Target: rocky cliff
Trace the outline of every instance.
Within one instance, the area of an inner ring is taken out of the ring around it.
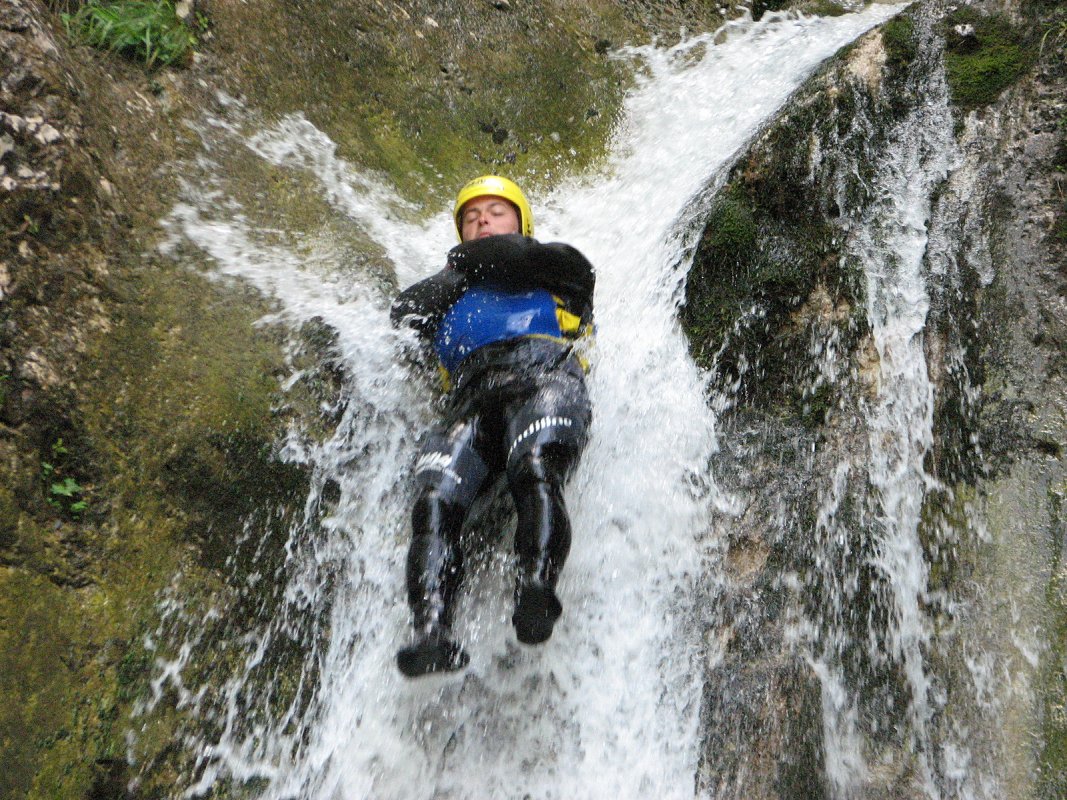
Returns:
[[[1058,797],[1064,792],[1063,547],[1065,318],[1063,159],[1067,149],[1062,12],[1041,3],[959,8],[923,2],[864,39],[815,79],[741,157],[713,206],[688,282],[683,318],[696,359],[708,366],[728,442],[715,468],[747,501],[740,518],[724,523],[726,584],[707,635],[723,649],[704,689],[707,748],[699,782],[717,797],[815,797],[849,791],[832,783],[830,762],[848,754],[826,752],[826,729],[862,730],[864,759],[879,766],[849,790],[867,797],[953,796],[985,769],[996,797]],[[928,483],[918,531],[929,572],[919,600],[934,622],[921,647],[937,686],[928,695],[937,709],[929,738],[915,734],[915,710],[902,660],[878,658],[900,644],[883,639],[895,609],[884,597],[884,553],[873,547],[886,512],[878,489],[865,476],[874,460],[869,415],[884,394],[882,354],[872,335],[870,282],[849,244],[890,189],[879,171],[892,170],[904,139],[915,134],[906,121],[937,105],[939,84],[947,90],[952,114],[926,126],[927,148],[937,139],[951,156],[931,190],[922,271],[931,304],[921,339],[932,392],[932,442],[922,469]],[[934,773],[922,751],[944,747],[963,728],[977,761],[960,777]],[[832,662],[860,707],[847,726],[837,715],[824,667]],[[1012,679],[981,695],[978,663]]]
[[[288,332],[253,324],[270,305],[248,288],[211,281],[158,255],[159,221],[176,196],[182,164],[193,160],[200,142],[186,125],[231,95],[270,115],[300,111],[332,136],[347,159],[384,173],[413,203],[433,205],[470,174],[504,168],[547,180],[598,159],[630,76],[608,53],[623,44],[710,26],[729,8],[672,3],[610,2],[455,3],[198,1],[177,4],[199,43],[180,63],[164,68],[82,45],[63,20],[82,5],[74,0],[6,0],[0,8],[0,619],[0,796],[11,797],[169,796],[182,762],[173,711],[146,723],[129,720],[135,701],[149,692],[151,634],[159,624],[159,594],[181,573],[186,591],[208,604],[227,604],[235,540],[256,519],[281,532],[302,509],[308,477],[275,457],[278,443],[301,395],[314,411],[338,389],[327,369],[281,400],[277,381],[293,351]],[[297,346],[314,366],[329,350],[329,335],[304,330]],[[127,732],[138,725],[139,763],[128,762]],[[276,201],[286,203],[292,188],[278,184]],[[313,225],[315,209],[293,208]]]
[[[545,183],[598,162],[631,75],[610,53],[621,44],[715,27],[734,4],[620,2],[234,2],[211,0],[180,4],[200,42],[184,64],[158,69],[75,43],[61,20],[78,2],[7,0],[0,8],[0,741],[0,794],[6,797],[167,797],[190,776],[181,743],[183,697],[167,697],[150,717],[130,718],[138,700],[151,694],[153,647],[167,588],[178,574],[192,607],[224,609],[219,635],[240,631],[242,614],[270,614],[271,590],[237,591],[254,558],[265,574],[282,556],[283,533],[303,509],[309,475],[275,456],[287,424],[297,414],[327,426],[339,379],[329,370],[330,331],[255,325],[271,304],[246,287],[208,278],[159,255],[159,224],[201,142],[186,124],[235,97],[269,117],[300,111],[331,136],[347,160],[382,172],[414,206],[437,207],[460,180],[487,169],[508,169]],[[1007,772],[1014,797],[1061,797],[1067,748],[1063,566],[1065,210],[1064,19],[1055,3],[1025,2],[955,11],[930,2],[866,38],[820,75],[743,155],[713,205],[690,278],[682,318],[722,410],[725,447],[715,473],[750,500],[740,519],[723,523],[725,589],[708,615],[712,659],[703,696],[705,753],[696,784],[715,796],[826,797],[825,704],[809,650],[787,645],[799,614],[821,619],[824,633],[865,633],[868,614],[834,617],[819,610],[835,584],[818,578],[821,496],[800,476],[832,474],[842,458],[862,462],[871,447],[858,422],[877,391],[879,353],[873,343],[861,267],[843,249],[850,223],[873,205],[874,175],[899,123],[921,103],[929,76],[946,64],[958,157],[932,200],[931,303],[925,346],[936,403],[923,531],[934,590],[928,598],[946,635],[933,647],[953,705],[961,642],[996,620],[986,643],[999,668],[1038,690],[995,695],[1007,723],[981,744]],[[864,788],[869,797],[916,797],[922,771],[908,754],[905,712],[897,707],[871,745],[881,766]],[[891,664],[866,674],[865,655],[844,651],[841,656],[873,708],[903,690],[905,679]],[[291,187],[278,182],[273,200],[313,226],[317,216]],[[839,511],[859,550],[866,526],[858,490]],[[1042,643],[1034,660],[1008,640],[1022,618]],[[227,671],[226,653],[197,665],[202,684]],[[306,378],[282,397],[277,384],[297,359]],[[257,547],[237,546],[248,527],[269,532]],[[859,570],[855,587],[877,587],[875,570]],[[806,3],[808,11],[840,12],[834,4]]]

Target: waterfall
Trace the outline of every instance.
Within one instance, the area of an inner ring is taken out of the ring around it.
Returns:
[[[930,635],[922,605],[926,602],[927,570],[918,533],[927,477],[922,463],[932,443],[933,389],[927,371],[922,339],[929,303],[923,270],[933,187],[946,176],[952,155],[951,124],[944,85],[930,85],[932,99],[901,126],[879,179],[886,193],[884,201],[873,204],[863,234],[855,244],[859,258],[867,265],[867,312],[879,358],[878,392],[867,419],[871,458],[867,477],[878,499],[877,523],[880,533],[873,565],[884,574],[890,609],[889,654],[903,667],[910,690],[909,710],[928,793],[938,796],[927,758],[932,690],[923,661],[923,649]]]
[[[927,372],[923,337],[929,305],[925,262],[934,188],[946,177],[955,155],[947,93],[942,76],[935,72],[924,85],[929,97],[894,128],[873,183],[879,196],[866,210],[848,244],[849,255],[865,266],[867,317],[878,358],[874,393],[867,410],[868,463],[858,479],[867,481],[874,548],[868,557],[887,622],[885,631],[869,631],[871,663],[890,661],[901,667],[907,687],[909,725],[925,792],[932,797],[940,797],[930,734],[935,691],[923,659],[931,634],[926,614],[928,569],[919,537],[920,515],[929,478],[922,464],[932,444],[933,388]],[[867,775],[854,745],[837,749],[851,753],[852,767],[831,756],[827,769],[841,796],[850,796]],[[845,739],[854,738],[855,705],[849,705]],[[840,708],[824,696],[824,708]],[[827,740],[836,739],[832,729]]]
[[[706,379],[692,362],[675,317],[706,199],[742,148],[820,63],[900,7],[879,5],[838,18],[768,16],[760,24],[745,22],[665,48],[636,48],[624,55],[643,64],[605,167],[532,199],[539,239],[569,241],[597,266],[597,341],[589,383],[595,412],[591,443],[566,494],[576,536],[559,590],[566,611],[550,643],[536,649],[518,647],[510,627],[509,531],[495,531],[475,560],[457,615],[457,635],[473,659],[462,674],[406,682],[394,667],[394,652],[409,636],[403,568],[416,436],[433,418],[427,383],[402,358],[408,337],[389,328],[387,288],[377,265],[386,262],[402,286],[437,270],[454,237],[446,208],[424,220],[383,181],[340,159],[330,139],[298,113],[266,125],[237,101],[220,95],[217,112],[193,126],[204,142],[202,159],[188,171],[180,200],[165,220],[167,253],[207,267],[217,279],[247,281],[278,303],[273,319],[297,329],[313,320],[333,332],[332,357],[345,376],[331,434],[320,440],[294,424],[282,456],[308,465],[314,473],[305,524],[291,531],[276,579],[280,587],[274,614],[233,641],[230,677],[213,692],[197,685],[198,621],[184,618],[177,591],[167,602],[159,640],[180,629],[186,639],[168,650],[161,642],[153,703],[172,690],[201,724],[187,736],[199,769],[186,794],[200,797],[226,781],[245,783],[262,798],[668,798],[692,796],[701,741],[698,729],[702,678],[713,653],[702,639],[701,603],[716,584],[710,518],[735,513],[735,501],[717,486],[708,464],[717,447],[715,417],[706,399]],[[277,223],[286,215],[258,196],[246,197],[227,180],[227,164],[252,159],[264,175],[281,174],[302,186],[321,207],[322,228],[297,231]],[[297,687],[281,687],[276,663],[295,652],[303,665]],[[914,482],[915,439],[904,431],[904,482]],[[896,644],[906,663],[922,636],[908,631]],[[886,572],[897,570],[893,535],[885,536]],[[904,585],[897,608],[902,617],[912,613],[912,589]],[[871,437],[896,436],[898,423],[889,421]],[[305,377],[295,362],[287,386]],[[901,472],[886,452],[886,475]],[[920,387],[914,414],[927,402]],[[887,476],[884,497],[897,491]]]

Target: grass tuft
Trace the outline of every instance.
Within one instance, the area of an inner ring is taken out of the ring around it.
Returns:
[[[147,66],[164,65],[182,61],[188,57],[196,43],[195,36],[176,15],[174,4],[169,0],[90,0],[73,14],[64,14],[63,19],[69,34],[94,47],[105,49],[144,61]]]

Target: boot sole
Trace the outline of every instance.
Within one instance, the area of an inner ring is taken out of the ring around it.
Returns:
[[[405,676],[413,678],[435,673],[459,671],[469,664],[469,656],[454,642],[445,640],[438,642],[425,642],[402,648],[397,654],[397,666]]]

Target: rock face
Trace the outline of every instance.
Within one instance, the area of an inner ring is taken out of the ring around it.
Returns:
[[[254,327],[267,303],[245,289],[213,283],[157,255],[158,221],[175,197],[179,164],[200,146],[183,123],[233,95],[276,115],[300,109],[329,134],[349,161],[382,170],[412,200],[432,197],[471,173],[505,164],[556,178],[561,157],[577,169],[597,161],[629,77],[608,51],[627,41],[711,27],[733,8],[681,2],[302,2],[197,0],[179,7],[202,41],[191,65],[156,71],[70,43],[59,18],[76,0],[3,0],[0,13],[0,758],[3,797],[165,797],[192,774],[179,747],[178,697],[150,720],[138,718],[137,761],[128,759],[129,714],[148,688],[161,594],[178,572],[194,608],[227,608],[231,635],[243,616],[271,613],[270,591],[236,592],[256,564],[266,575],[283,557],[284,532],[302,513],[309,477],[275,457],[280,437],[295,413],[327,429],[342,377],[329,373],[330,332]],[[991,76],[956,88],[959,161],[936,199],[930,230],[951,241],[926,268],[948,277],[932,284],[925,348],[937,404],[923,532],[932,590],[972,604],[966,618],[935,602],[938,624],[959,633],[935,639],[929,660],[953,688],[943,708],[970,703],[957,652],[990,617],[1003,625],[985,639],[998,667],[1039,689],[998,694],[1003,734],[983,740],[987,760],[1019,765],[999,774],[1017,797],[1062,797],[1067,758],[1064,573],[1064,228],[1063,37],[1056,36],[1054,3],[1025,3],[1005,18],[969,11],[945,20],[933,4],[867,38],[817,80],[744,156],[714,207],[691,278],[684,317],[696,358],[713,371],[726,410],[718,476],[751,501],[739,519],[722,524],[727,588],[712,611],[703,719],[706,744],[697,787],[718,797],[817,797],[829,794],[825,738],[828,687],[799,623],[836,594],[857,612],[818,621],[825,631],[864,635],[880,576],[861,567],[849,595],[821,572],[818,509],[827,501],[807,478],[868,457],[863,408],[879,392],[879,355],[872,342],[860,265],[842,259],[846,221],[869,205],[871,172],[893,122],[915,107],[933,40],[948,42],[950,74]],[[872,743],[865,797],[915,797],[920,771],[905,754],[906,713],[898,706]],[[845,652],[846,672],[874,702],[906,689],[898,664],[885,663],[871,676],[863,654]],[[861,497],[844,492],[838,502],[839,559],[866,547]],[[1023,628],[1038,642],[1036,663],[1011,650],[1010,637]],[[296,366],[307,380],[280,400],[278,379]],[[255,549],[236,545],[248,523],[270,533]],[[205,684],[226,664],[198,665]],[[756,14],[784,5],[770,0],[754,4]]]
[[[748,502],[739,519],[722,521],[724,588],[707,635],[714,645],[704,698],[705,756],[697,782],[715,797],[819,797],[851,790],[865,797],[914,797],[930,785],[948,794],[983,779],[1003,797],[1058,797],[1064,793],[1064,705],[1063,496],[1067,467],[1064,454],[1065,213],[1061,176],[1067,140],[1063,127],[1065,72],[1062,49],[1037,51],[1042,33],[1057,30],[1051,6],[953,10],[923,3],[864,39],[810,84],[740,159],[714,205],[690,275],[683,318],[695,357],[711,371],[716,401],[725,408],[717,476]],[[939,135],[954,141],[952,162],[929,196],[928,240],[922,267],[930,305],[922,335],[933,401],[931,441],[923,468],[928,485],[916,534],[926,566],[920,604],[926,617],[921,662],[936,689],[922,697],[935,711],[923,723],[896,644],[873,633],[893,625],[877,548],[882,502],[863,481],[872,461],[869,414],[886,391],[868,314],[869,286],[846,245],[884,189],[876,173],[901,135],[897,124],[937,98],[930,81],[938,81],[943,57],[954,111]],[[953,747],[962,729],[973,761],[960,777],[930,754]],[[986,671],[1018,677],[987,692],[982,683]],[[858,743],[860,769],[846,752],[827,752],[844,741]]]
[[[107,288],[108,272],[104,257],[94,246],[104,238],[108,215],[108,186],[84,144],[85,128],[76,101],[79,91],[75,65],[64,58],[52,32],[22,4],[13,2],[0,11],[0,42],[3,46],[0,83],[0,189],[3,193],[2,222],[6,234],[0,253],[0,289],[5,306],[4,350],[25,354],[18,365],[5,362],[4,422],[16,427],[29,420],[59,419],[63,416],[61,395],[77,351],[85,352],[85,333],[109,326],[100,298]],[[39,337],[30,332],[42,328]]]
[[[82,5],[76,0],[5,0],[0,5],[0,702],[0,796],[14,797],[172,796],[185,757],[174,744],[180,722],[173,710],[139,722],[137,762],[130,764],[127,737],[134,701],[146,695],[153,656],[147,644],[159,624],[159,596],[178,573],[192,605],[228,604],[233,616],[270,613],[269,595],[236,596],[254,558],[265,569],[275,560],[289,525],[304,512],[308,475],[276,458],[278,443],[294,413],[328,431],[340,378],[329,371],[329,336],[252,325],[268,308],[249,290],[213,282],[158,255],[159,220],[175,201],[182,160],[196,155],[201,142],[184,124],[236,96],[270,115],[302,111],[331,136],[347,160],[384,171],[399,190],[419,201],[497,164],[534,171],[551,181],[567,161],[577,168],[599,157],[629,75],[607,52],[622,43],[714,24],[722,10],[682,3],[480,3],[282,2],[232,3],[204,0],[177,6],[200,40],[196,55],[182,67],[154,69],[71,42],[60,17]],[[248,523],[273,533],[252,554],[234,545]],[[297,364],[307,379],[280,399],[277,382]]]
[[[191,275],[180,275],[147,253],[168,187],[158,168],[174,155],[174,129],[166,126],[165,89],[153,96],[143,69],[71,47],[56,13],[31,0],[10,0],[0,8],[0,390],[0,693],[3,699],[0,792],[4,796],[102,796],[129,781],[124,731],[131,703],[148,680],[141,636],[153,622],[155,595],[184,563],[194,570],[221,557],[261,485],[271,499],[287,497],[303,476],[271,457],[279,424],[269,413],[279,343],[251,330],[258,301],[220,308],[223,293]],[[208,352],[227,335],[240,356]]]

